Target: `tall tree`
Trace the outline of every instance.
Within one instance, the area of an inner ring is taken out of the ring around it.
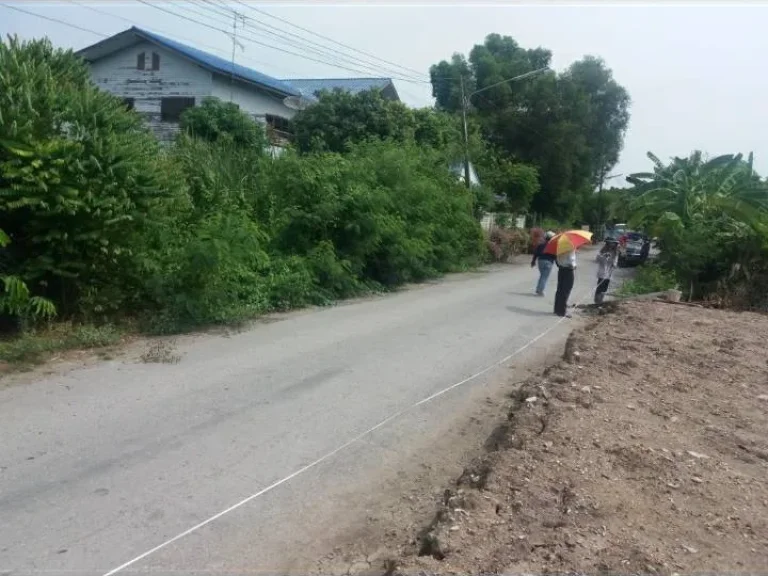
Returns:
[[[544,48],[524,49],[511,37],[492,34],[471,50],[468,59],[456,54],[450,61],[442,61],[431,68],[433,91],[439,108],[456,111],[461,109],[461,78],[471,106],[470,114],[478,118],[486,140],[510,161],[532,164],[539,172],[540,189],[533,198],[532,210],[562,219],[579,217],[583,200],[618,159],[628,121],[629,98],[626,90],[616,83],[611,72],[600,59],[589,57],[575,63],[561,75],[551,71],[517,82],[504,81],[551,64],[552,53]],[[488,87],[477,95],[471,93]]]

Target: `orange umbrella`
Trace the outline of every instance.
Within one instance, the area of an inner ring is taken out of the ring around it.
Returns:
[[[585,244],[591,243],[592,233],[584,230],[570,230],[556,235],[546,245],[544,251],[547,254],[560,255],[577,249]]]

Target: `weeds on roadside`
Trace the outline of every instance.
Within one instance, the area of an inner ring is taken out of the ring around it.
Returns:
[[[23,333],[14,338],[0,341],[0,361],[7,362],[11,364],[29,364],[37,362],[54,353],[74,349],[87,349],[102,348],[117,344],[122,336],[121,331],[113,325],[107,324],[101,326],[85,325],[74,325],[70,323],[54,324],[49,328],[31,330]]]
[[[647,264],[638,268],[637,273],[635,277],[627,281],[617,290],[616,295],[622,297],[646,294],[664,291],[671,289],[676,288],[677,282],[675,275],[671,272],[653,264]]]
[[[149,346],[149,348],[140,356],[142,363],[156,363],[175,364],[181,361],[181,354],[175,353],[175,341],[157,341]]]

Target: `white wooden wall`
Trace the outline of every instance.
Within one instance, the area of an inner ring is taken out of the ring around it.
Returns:
[[[242,111],[263,122],[266,113],[284,118],[290,119],[295,115],[296,111],[289,108],[284,105],[281,98],[259,90],[254,87],[238,82],[233,82],[224,76],[213,75],[212,95],[227,103],[231,98],[234,103],[237,103]]]
[[[162,122],[160,118],[161,98],[171,96],[194,97],[199,105],[204,97],[212,95],[213,83],[212,73],[177,55],[148,42],[142,42],[99,60],[91,64],[91,75],[94,82],[101,88],[123,98],[134,98],[136,111],[145,115],[150,126],[162,141],[171,138],[179,127],[174,123]],[[142,52],[146,52],[146,67],[151,68],[151,55],[153,51],[160,55],[159,71],[139,70],[137,66],[137,55]]]

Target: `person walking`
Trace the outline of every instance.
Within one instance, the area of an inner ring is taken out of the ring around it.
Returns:
[[[531,268],[535,267],[538,262],[539,278],[536,287],[535,292],[538,296],[543,297],[548,279],[555,260],[555,256],[551,254],[545,254],[544,250],[549,240],[555,236],[554,232],[548,231],[541,242],[534,248],[533,258],[531,264]]]
[[[561,317],[571,317],[567,312],[568,300],[574,285],[576,264],[576,250],[574,248],[558,255],[555,261],[558,268],[558,273],[557,286],[554,305],[554,313]]]
[[[618,255],[618,248],[619,244],[617,240],[613,238],[607,238],[597,257],[598,267],[597,275],[598,279],[597,286],[594,297],[595,304],[602,304],[609,285],[612,274],[616,266]]]

